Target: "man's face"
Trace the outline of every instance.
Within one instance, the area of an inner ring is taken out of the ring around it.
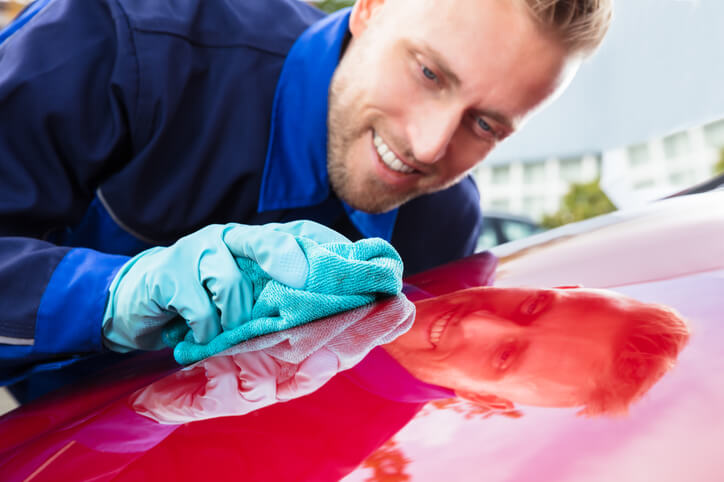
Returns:
[[[600,374],[610,369],[614,354],[615,341],[632,309],[630,300],[605,292],[581,289],[480,288],[461,291],[451,295],[417,303],[417,317],[412,329],[389,345],[389,351],[412,373],[422,380],[451,388],[460,393],[488,393],[522,404],[542,406],[571,406],[580,405]]]
[[[331,186],[339,197],[355,208],[375,213],[388,211],[417,196],[445,188],[459,180],[499,142],[510,134],[539,106],[563,87],[575,72],[579,61],[551,36],[541,30],[523,9],[510,0],[460,0],[445,2],[430,0],[360,0],[353,11],[350,26],[353,38],[334,76],[330,89],[328,127],[328,169]]]

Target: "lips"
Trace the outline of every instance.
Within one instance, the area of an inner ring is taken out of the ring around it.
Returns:
[[[429,341],[433,347],[437,347],[448,325],[455,317],[457,310],[453,309],[443,315],[431,324],[428,333]]]
[[[415,172],[415,169],[403,163],[384,141],[380,135],[373,131],[373,142],[376,150],[383,164],[393,171],[405,174],[409,174]]]

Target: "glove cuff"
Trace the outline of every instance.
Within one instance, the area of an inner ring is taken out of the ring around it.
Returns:
[[[102,340],[105,348],[115,352],[125,353],[138,349],[130,338],[124,334],[125,330],[116,329],[117,325],[121,325],[125,323],[122,315],[118,316],[117,311],[117,294],[122,285],[123,280],[125,276],[138,262],[141,259],[148,255],[163,249],[163,247],[154,247],[140,253],[127,261],[118,271],[108,287],[108,294],[102,321]]]

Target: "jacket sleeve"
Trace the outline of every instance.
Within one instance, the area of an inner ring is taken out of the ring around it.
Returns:
[[[107,288],[114,274],[128,258],[89,250],[55,246],[47,241],[52,235],[80,221],[100,182],[121,167],[133,153],[132,136],[128,127],[136,114],[138,75],[132,39],[125,16],[114,1],[52,0],[0,45],[0,314],[0,382],[8,383],[39,369],[56,367],[73,354],[103,350],[100,332]]]

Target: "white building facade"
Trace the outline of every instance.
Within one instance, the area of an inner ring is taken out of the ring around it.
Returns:
[[[525,161],[502,162],[491,164],[482,163],[473,173],[481,193],[481,204],[483,209],[521,214],[537,221],[541,219],[543,214],[555,212],[558,208],[562,197],[569,189],[571,183],[585,182],[596,178],[600,172],[600,156],[593,154],[564,158],[553,158]]]
[[[559,209],[562,197],[569,191],[571,183],[585,183],[600,177],[602,187],[619,208],[634,206],[678,191],[711,177],[721,151],[724,147],[724,119],[701,126],[674,133],[664,137],[600,153],[588,153],[584,155],[520,161],[501,161],[480,164],[473,173],[481,192],[481,205],[484,210],[503,211],[527,216],[536,221],[540,221],[544,214],[551,214]]]

